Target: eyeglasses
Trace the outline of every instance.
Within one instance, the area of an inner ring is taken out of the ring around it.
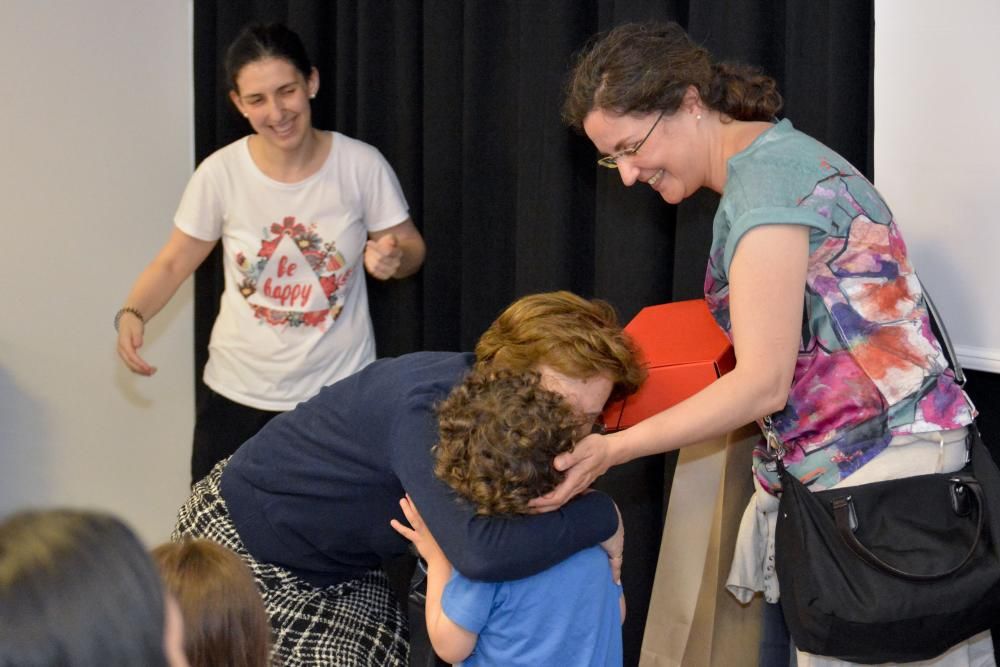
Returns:
[[[624,157],[630,157],[635,155],[648,139],[659,122],[665,114],[665,110],[659,114],[656,120],[642,140],[632,147],[624,149],[612,155],[604,156],[598,159],[597,163],[601,166],[612,169],[618,169],[618,160]]]

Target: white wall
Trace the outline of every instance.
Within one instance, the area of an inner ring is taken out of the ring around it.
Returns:
[[[996,184],[1000,175],[1000,4],[997,0],[964,0],[950,3],[937,0],[875,0],[875,182],[895,214],[918,271],[945,320],[963,366],[1000,373],[1000,299],[997,289],[1000,266],[1000,209],[997,205]]]
[[[0,322],[0,515],[28,505],[65,504],[108,509],[127,519],[150,544],[167,538],[177,508],[186,496],[193,411],[192,299],[190,281],[151,326],[144,353],[161,370],[151,379],[130,376],[116,358],[112,319],[136,276],[168,236],[174,210],[193,165],[192,0],[5,0],[0,5],[0,60],[3,64],[3,102],[0,106],[0,223],[3,237],[0,276],[4,307]]]

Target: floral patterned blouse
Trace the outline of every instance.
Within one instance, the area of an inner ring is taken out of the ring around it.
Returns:
[[[716,321],[731,336],[728,271],[739,239],[750,229],[762,224],[796,224],[810,227],[810,246],[800,348],[786,408],[773,415],[773,428],[787,450],[784,460],[787,469],[814,490],[831,487],[879,454],[893,436],[958,428],[971,423],[975,411],[953,375],[930,325],[922,290],[890,210],[872,185],[849,163],[827,147],[794,129],[787,119],[761,134],[749,147],[729,160],[727,182],[713,225],[713,240],[705,283],[705,296]],[[779,486],[773,458],[762,440],[754,452],[754,472],[769,492]]]

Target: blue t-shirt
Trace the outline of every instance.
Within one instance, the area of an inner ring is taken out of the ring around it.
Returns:
[[[445,588],[442,600],[443,612],[455,623],[479,636],[473,653],[461,663],[462,667],[502,666],[507,667],[620,667],[623,661],[620,602],[622,587],[613,582],[607,554],[601,547],[592,547],[577,553],[548,569],[533,576],[513,581],[494,583],[474,581],[456,572]]]
[[[280,565],[315,586],[331,585],[361,576],[380,565],[384,558],[404,553],[410,544],[389,525],[392,518],[405,522],[398,502],[407,492],[453,565],[471,578],[495,581],[529,576],[613,535],[618,521],[611,499],[602,494],[587,493],[554,512],[513,517],[482,517],[434,475],[431,449],[439,437],[435,408],[466,375],[475,359],[470,353],[420,352],[376,361],[355,374],[322,389],[315,397],[276,417],[239,448],[226,465],[221,482],[223,500],[245,546],[257,560]]]

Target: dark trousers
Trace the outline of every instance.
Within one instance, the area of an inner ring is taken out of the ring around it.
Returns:
[[[191,463],[192,485],[207,475],[216,463],[233,454],[240,445],[259,431],[263,426],[280,412],[255,409],[232,401],[206,387],[197,404]]]
[[[759,667],[788,667],[794,665],[793,658],[794,652],[781,608],[780,603],[765,603],[762,618],[762,629],[760,642],[758,663]]]

